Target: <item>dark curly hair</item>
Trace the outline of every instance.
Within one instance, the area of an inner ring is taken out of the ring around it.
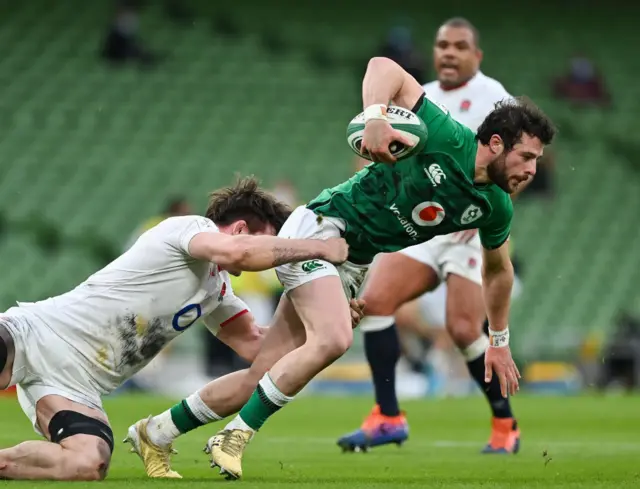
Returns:
[[[234,185],[216,190],[210,194],[210,199],[206,213],[206,217],[212,220],[216,225],[227,225],[239,220],[245,220],[251,233],[259,232],[265,229],[266,225],[271,224],[278,233],[291,212],[289,206],[279,201],[273,196],[259,187],[259,183],[254,177],[250,177],[238,178]]]
[[[505,151],[509,151],[521,140],[523,133],[532,137],[536,137],[545,145],[549,145],[556,134],[557,130],[550,119],[527,97],[519,97],[512,99],[506,99],[496,103],[493,111],[489,113],[477,130],[476,139],[484,145],[488,145],[492,135],[499,135],[505,146]]]

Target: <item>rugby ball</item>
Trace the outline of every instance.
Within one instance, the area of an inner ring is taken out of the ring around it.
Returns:
[[[389,147],[390,152],[398,161],[412,156],[420,152],[426,143],[428,133],[426,124],[414,113],[410,110],[395,106],[389,106],[387,109],[387,119],[393,128],[403,133],[405,137],[414,142],[413,146],[409,147],[399,142],[392,142]],[[364,123],[364,111],[352,119],[347,128],[347,141],[351,149],[362,158],[372,161],[371,156],[366,152],[361,152],[361,147],[365,124]]]

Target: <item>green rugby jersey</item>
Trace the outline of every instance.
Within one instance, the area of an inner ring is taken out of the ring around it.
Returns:
[[[361,264],[369,263],[378,252],[392,252],[456,231],[478,228],[483,247],[491,249],[499,247],[508,239],[513,212],[510,196],[494,184],[474,184],[477,143],[473,131],[453,119],[445,108],[423,97],[412,110],[427,124],[428,140],[420,154],[393,164],[372,163],[342,184],[323,191],[306,206],[317,214],[342,219],[346,227],[344,236],[350,247],[350,261]]]

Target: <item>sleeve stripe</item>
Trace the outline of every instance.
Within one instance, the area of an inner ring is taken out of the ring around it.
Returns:
[[[489,247],[490,246],[482,246],[488,250],[494,250],[499,248],[505,244],[509,239],[510,235],[508,235],[500,244]]]
[[[221,329],[239,317],[249,312],[249,310],[248,309],[244,309],[221,323],[220,325]]]
[[[420,98],[415,104],[411,110],[414,114],[418,112],[424,102],[425,96],[421,96]]]

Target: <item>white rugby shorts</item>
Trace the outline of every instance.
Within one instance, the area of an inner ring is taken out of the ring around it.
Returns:
[[[445,281],[448,275],[453,273],[482,286],[482,248],[478,232],[463,231],[436,237],[426,242],[403,249],[399,252],[411,258],[432,268],[438,276],[440,282]]]
[[[286,292],[318,278],[329,276],[340,276],[345,294],[348,299],[355,298],[362,285],[369,265],[359,265],[347,262],[337,266],[322,260],[309,260],[307,261],[282,265],[276,268],[276,273]],[[324,239],[332,237],[340,237],[346,225],[339,219],[319,216],[304,206],[296,208],[284,224],[278,236],[283,238],[308,239]]]
[[[37,425],[36,405],[39,400],[48,395],[57,395],[98,410],[104,412],[98,389],[91,382],[91,374],[83,367],[88,364],[85,359],[79,352],[64,341],[46,324],[32,315],[24,315],[20,308],[14,307],[0,315],[0,321],[12,336],[15,347],[15,355],[10,386],[16,385],[18,400],[23,411],[31,421],[35,431],[41,435],[43,434]]]

